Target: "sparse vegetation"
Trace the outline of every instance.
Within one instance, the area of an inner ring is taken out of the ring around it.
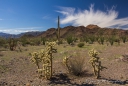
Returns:
[[[76,45],[81,48],[82,46],[83,48],[84,44],[83,42],[79,43]]]
[[[127,43],[128,45],[127,39],[127,35],[117,35],[118,31],[113,30],[113,35],[109,35],[103,34],[104,30],[99,29],[99,33],[93,34],[92,30],[92,34],[88,34],[88,33],[83,36],[78,37],[74,35],[67,35],[63,38],[54,38],[47,37],[47,38],[43,36],[36,37],[30,36],[32,37],[25,37],[10,39],[0,38],[0,86],[4,86],[5,84],[10,86],[14,84],[15,85],[25,85],[26,81],[26,80],[32,85],[38,86],[39,85],[44,85],[45,82],[46,86],[49,84],[50,85],[61,85],[59,84],[66,85],[87,85],[82,83],[89,83],[84,80],[88,80],[90,79],[95,81],[97,80],[90,76],[92,76],[94,71],[95,78],[100,78],[100,74],[102,74],[101,78],[102,77],[106,78],[106,81],[110,81],[111,79],[116,80],[122,80],[123,78],[124,82],[126,82],[128,75],[126,70],[128,69],[127,66],[128,66],[127,61],[127,48],[128,50]],[[56,43],[51,41],[55,41],[59,40],[59,44],[62,44],[55,47],[58,47],[56,48],[54,47]],[[108,69],[101,72],[104,67],[101,65],[105,65]],[[44,82],[43,77],[51,81]],[[114,46],[107,46],[105,45],[109,42],[109,43]],[[61,35],[58,29],[57,30],[58,37]],[[66,52],[70,55],[65,56],[65,52]],[[14,52],[18,50],[21,51],[20,53],[16,52]],[[97,50],[93,50],[89,51],[89,50],[93,48]],[[29,54],[27,53],[31,53],[31,57],[27,55]],[[73,47],[67,44],[75,45]],[[91,66],[93,67],[93,72],[92,73]],[[53,34],[56,34],[54,29]],[[62,65],[62,60],[63,62],[65,66]],[[113,83],[108,82],[108,83],[113,85]],[[20,47],[18,47],[19,42],[20,43]],[[99,54],[97,51],[100,51],[100,56]],[[123,56],[125,58],[123,58],[119,56]],[[93,82],[91,83],[95,84],[97,83]],[[117,43],[119,44],[117,48]],[[30,62],[30,57],[32,62]],[[35,65],[32,64],[33,61]],[[53,58],[53,54],[54,56],[54,61]],[[89,52],[89,56],[88,54],[88,50]],[[122,54],[126,53],[126,55]],[[98,81],[102,81],[102,79],[100,80]],[[14,82],[13,84],[10,82]],[[84,48],[80,48],[83,47],[84,45]],[[11,78],[11,80],[8,79]],[[12,46],[11,48],[9,47]],[[67,47],[62,47],[65,46]],[[14,51],[9,51],[12,50]],[[91,58],[88,57],[90,56]],[[8,77],[10,78],[5,78]]]
[[[77,52],[77,55],[76,55],[69,57],[65,57],[63,60],[63,62],[67,68],[68,72],[74,75],[79,76],[83,74],[84,70],[85,61],[85,57],[80,56]]]

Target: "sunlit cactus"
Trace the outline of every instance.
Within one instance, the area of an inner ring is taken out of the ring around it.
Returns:
[[[101,61],[98,60],[101,59],[97,56],[99,53],[99,52],[93,49],[88,52],[88,53],[91,58],[89,61],[91,64],[93,68],[94,76],[95,74],[96,78],[99,78],[100,76],[100,70],[101,72],[103,68],[106,68],[102,66],[101,65]]]
[[[35,64],[36,64],[36,65],[39,70],[39,67],[40,69],[39,64],[42,60],[42,59],[43,58],[39,57],[39,53],[38,52],[34,52],[30,54],[32,55],[31,61]]]
[[[66,67],[69,72],[71,72],[70,67],[68,64],[69,59],[68,58],[66,55],[63,59],[63,63]]]
[[[52,76],[52,57],[53,59],[52,53],[56,53],[57,51],[58,50],[53,47],[56,45],[56,42],[46,42],[46,48],[41,50],[42,51],[32,53],[31,56],[32,54],[32,59],[31,57],[32,62],[33,62],[37,65],[38,69],[38,73],[41,75],[43,73],[45,78],[48,79],[50,79]],[[44,69],[40,69],[39,64],[41,61],[43,65],[42,64],[43,68]]]

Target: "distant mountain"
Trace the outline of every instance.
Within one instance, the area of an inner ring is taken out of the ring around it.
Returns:
[[[8,38],[11,37],[18,38],[24,36],[30,36],[28,35],[35,36],[39,35],[43,32],[41,31],[30,31],[32,32],[27,32],[15,35],[16,34],[11,34],[0,32],[0,37]]]
[[[11,36],[11,34],[7,34],[7,33],[0,32],[0,37],[2,37],[7,38]]]
[[[83,26],[73,27],[75,26],[69,26],[62,28],[60,28],[60,37],[63,38],[64,38],[70,35],[77,37],[79,37],[89,35],[109,35],[107,36],[112,35],[127,35],[128,37],[128,30],[117,29],[113,28],[102,28],[96,25],[91,24],[85,27]],[[48,38],[52,38],[50,37],[55,38],[56,36],[56,28],[52,28],[48,29],[47,31],[45,31],[38,36],[40,36]]]
[[[113,35],[117,35],[121,36],[122,35],[127,35],[128,37],[128,30],[119,29],[111,28],[102,28],[97,25],[93,25],[91,24],[85,27],[86,26],[80,26],[76,27],[72,26],[68,26],[63,28],[60,28],[60,37],[62,38],[66,38],[66,37],[71,35],[75,37],[80,37],[88,35],[108,35],[106,36]],[[51,28],[45,31],[35,31],[23,33],[17,35],[4,33],[0,32],[0,36],[3,37],[7,38],[11,36],[16,38],[23,37],[41,37],[52,38],[56,38],[56,30],[58,29],[54,28]]]

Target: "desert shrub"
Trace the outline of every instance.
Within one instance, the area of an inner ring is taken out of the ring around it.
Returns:
[[[7,44],[7,40],[1,37],[0,38],[0,47],[4,47],[5,44]]]
[[[47,38],[41,37],[41,44],[45,45],[46,39]]]
[[[25,45],[31,44],[29,40],[25,37],[21,37],[20,40],[20,41],[22,44],[22,46],[27,46]]]
[[[124,44],[126,41],[127,37],[126,36],[122,36],[121,38]]]
[[[65,57],[63,60],[63,62],[68,70],[69,73],[77,76],[81,76],[83,74],[84,70],[85,61],[85,57],[83,57],[78,54],[70,57]]]
[[[82,46],[83,48],[84,44],[83,42],[79,43],[76,45],[81,48]]]
[[[114,43],[114,37],[112,36],[113,37],[109,37],[108,40],[111,45],[111,47]]]
[[[12,51],[16,49],[17,43],[17,39],[13,38],[9,38],[8,42],[10,50]]]
[[[86,36],[87,37],[84,37],[85,42],[87,43],[89,40],[90,39]]]
[[[114,40],[114,42],[118,43],[119,46],[120,44],[120,38],[118,37],[117,36]]]
[[[73,42],[74,40],[72,36],[68,36],[66,39],[68,44],[74,43]]]
[[[35,38],[31,39],[31,42],[35,43],[33,44],[36,45],[40,45],[41,43],[41,42],[40,38]]]
[[[91,35],[93,36],[89,36],[89,44],[93,44],[95,40],[95,36]]]
[[[98,43],[103,45],[104,43],[104,39],[105,41],[104,37],[99,37],[98,42]]]

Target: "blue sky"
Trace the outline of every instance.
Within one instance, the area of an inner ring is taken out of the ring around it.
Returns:
[[[0,32],[15,34],[18,34],[23,32],[32,31],[44,31],[52,27],[57,28],[57,20],[58,14],[60,17],[60,22],[61,22],[60,26],[63,27],[67,26],[68,25],[79,26],[84,25],[82,26],[86,26],[89,24],[96,24],[101,27],[110,27],[117,28],[128,29],[128,0],[0,0]]]

